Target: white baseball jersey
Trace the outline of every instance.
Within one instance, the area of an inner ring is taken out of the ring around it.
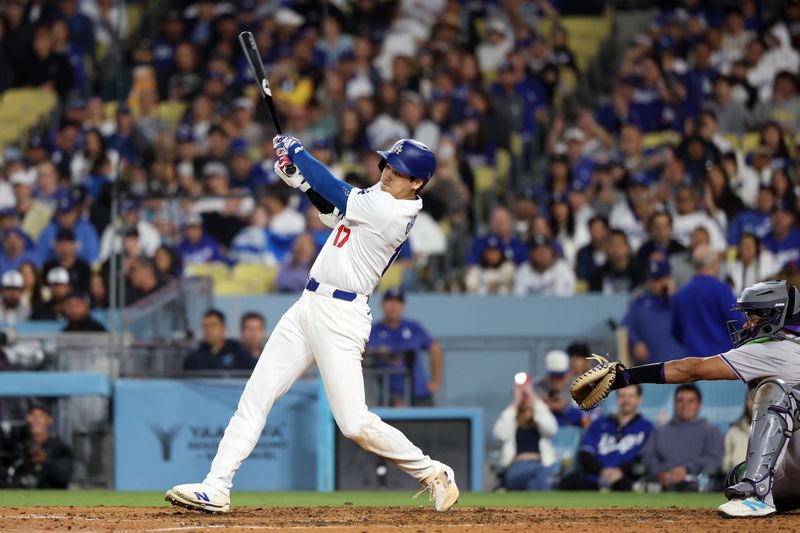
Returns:
[[[401,200],[382,190],[379,183],[367,189],[353,189],[349,194],[345,216],[341,222],[333,229],[310,271],[310,276],[319,282],[347,291],[370,295],[379,282],[383,273],[398,255],[422,206],[422,199]]]

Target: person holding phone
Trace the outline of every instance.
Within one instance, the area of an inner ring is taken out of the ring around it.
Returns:
[[[503,486],[509,490],[549,490],[551,483],[551,467],[556,461],[555,451],[550,441],[558,429],[558,422],[544,401],[535,393],[530,376],[523,372],[516,374],[512,394],[512,401],[502,412],[493,427],[493,436],[502,443],[499,466],[504,469]]]

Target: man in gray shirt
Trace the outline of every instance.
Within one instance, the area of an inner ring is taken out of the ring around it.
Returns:
[[[674,417],[665,425],[657,427],[645,445],[642,454],[643,463],[651,476],[656,477],[664,490],[697,491],[696,475],[703,473],[714,473],[719,469],[724,451],[724,440],[718,428],[698,415],[702,404],[702,398],[699,390],[694,384],[683,384],[676,389],[674,397]]]

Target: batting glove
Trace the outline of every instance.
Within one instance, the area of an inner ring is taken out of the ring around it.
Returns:
[[[275,150],[275,158],[274,169],[277,175],[290,187],[299,189],[303,192],[307,191],[310,187],[296,166],[291,161],[288,156],[287,149],[280,147]],[[287,170],[292,168],[293,172]]]
[[[273,148],[277,151],[280,147],[286,150],[290,158],[292,154],[294,154],[304,149],[301,143],[297,138],[288,135],[280,135],[276,135],[273,139]]]

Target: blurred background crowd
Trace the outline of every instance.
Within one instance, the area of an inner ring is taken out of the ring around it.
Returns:
[[[586,70],[597,63],[609,18],[603,2],[497,1],[304,2],[281,1],[117,3],[106,0],[12,0],[4,4],[0,29],[0,88],[8,93],[0,116],[10,116],[0,176],[1,273],[19,271],[26,301],[34,308],[40,303],[39,287],[52,285],[61,266],[94,308],[109,305],[110,258],[118,253],[122,303],[131,303],[185,272],[215,275],[222,293],[252,292],[238,279],[262,277],[261,291],[298,291],[328,233],[307,201],[278,182],[272,168],[272,127],[235,38],[242,29],[255,33],[285,126],[340,178],[365,188],[377,181],[378,150],[407,135],[427,143],[439,156],[436,177],[423,193],[424,207],[398,262],[383,284],[418,290],[567,296],[579,292],[631,292],[644,283],[652,260],[670,260],[675,290],[692,277],[694,251],[708,247],[722,262],[717,276],[736,291],[758,279],[796,273],[800,250],[796,218],[799,159],[795,143],[800,117],[797,70],[800,2],[666,2],[611,61],[614,72],[595,80]],[[561,17],[576,12],[597,17],[594,31],[575,36]]]

